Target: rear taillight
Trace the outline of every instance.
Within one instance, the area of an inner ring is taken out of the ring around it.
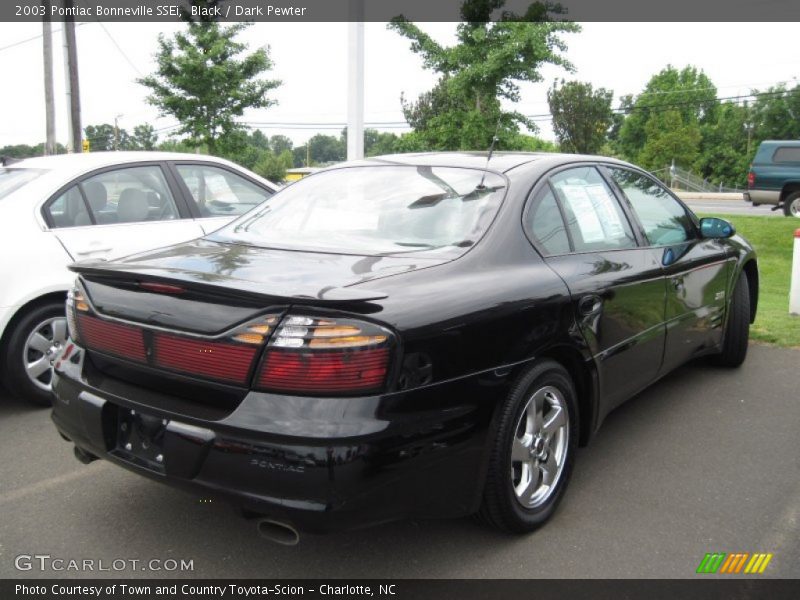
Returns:
[[[750,189],[754,188],[755,184],[756,177],[754,172],[750,171],[747,176],[748,189],[749,188]]]
[[[153,336],[154,366],[193,375],[240,384],[246,384],[253,360],[260,346],[248,344],[239,344],[188,338],[167,334],[157,333]]]
[[[72,340],[76,342],[78,341],[78,315],[76,314],[75,305],[76,301],[80,300],[84,305],[86,303],[83,298],[83,293],[76,287],[67,292],[67,302],[66,306],[67,320],[67,332]]]
[[[81,343],[87,347],[101,352],[142,363],[146,362],[146,352],[142,328],[108,321],[79,312],[77,316],[77,327]]]
[[[75,287],[67,296],[67,318],[70,337],[87,349],[138,362],[162,369],[243,386],[248,384],[253,366],[265,343],[279,319],[279,315],[271,314],[258,317],[220,336],[212,338],[167,332],[106,319],[95,314],[80,285],[76,283]]]
[[[261,390],[318,395],[349,395],[379,391],[384,387],[389,367],[393,336],[389,331],[377,325],[352,319],[337,319],[300,316],[290,316],[284,320],[269,343],[255,386]]]

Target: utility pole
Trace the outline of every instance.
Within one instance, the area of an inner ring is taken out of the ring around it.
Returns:
[[[82,139],[80,105],[80,99],[75,28],[74,16],[66,16],[63,26],[65,74],[66,82],[66,92],[68,103],[67,111],[68,121],[68,152],[80,152],[82,147]],[[73,0],[63,0],[64,7],[67,12],[73,7]]]
[[[44,73],[45,106],[46,130],[46,140],[44,150],[44,155],[52,155],[56,153],[55,129],[55,115],[53,81],[53,63],[52,40],[52,31],[50,17],[50,4],[49,0],[42,0],[43,14],[43,51]]]
[[[118,119],[124,115],[116,115],[114,118],[114,150],[117,151],[119,150],[119,134]]]
[[[347,160],[356,160],[364,157],[364,0],[350,0],[348,47],[348,107],[347,130]]]

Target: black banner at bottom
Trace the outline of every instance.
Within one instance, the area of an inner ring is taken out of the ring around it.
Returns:
[[[649,600],[716,600],[760,599],[779,600],[800,599],[800,580],[723,578],[699,579],[672,580],[542,580],[538,579],[424,580],[316,580],[208,580],[166,579],[118,580],[108,579],[82,580],[76,579],[0,580],[0,598],[20,600],[158,600],[169,599],[204,600],[237,599],[261,600],[280,597],[327,600],[338,600],[360,598],[380,598],[387,600],[455,599],[460,600],[514,599],[557,600],[571,599],[604,600],[644,599]]]

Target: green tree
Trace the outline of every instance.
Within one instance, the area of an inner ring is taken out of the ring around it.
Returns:
[[[150,151],[154,150],[158,142],[158,137],[151,125],[145,124],[134,126],[133,133],[129,138],[129,149]]]
[[[259,160],[253,168],[256,173],[275,183],[281,183],[285,178],[287,169],[292,167],[293,161],[292,151],[285,150],[279,154],[268,151],[264,152]]]
[[[168,139],[159,143],[156,148],[159,151],[166,152],[187,153],[195,152],[195,147],[187,142],[182,140]]]
[[[305,145],[295,147],[292,149],[293,161],[293,166],[296,168],[307,167],[311,166],[308,159],[308,144],[303,144]]]
[[[611,105],[614,92],[601,88],[594,90],[592,84],[575,81],[567,82],[562,81],[560,87],[556,81],[547,94],[548,102],[553,119],[553,129],[562,150],[566,152],[590,154],[597,154],[606,142],[608,132],[613,123],[613,115]]]
[[[129,136],[126,130],[122,128],[116,129],[112,124],[102,124],[98,125],[89,125],[84,128],[84,136],[90,143],[90,149],[92,152],[120,150],[125,150],[129,148],[130,144]]]
[[[181,124],[178,133],[195,146],[205,145],[210,154],[216,154],[220,139],[245,129],[236,120],[248,108],[262,108],[274,105],[276,101],[268,98],[267,93],[281,85],[279,80],[260,79],[261,75],[273,68],[267,48],[261,48],[254,52],[241,57],[247,47],[234,39],[249,24],[241,22],[227,27],[214,22],[189,22],[185,32],[179,32],[171,39],[159,35],[159,50],[156,55],[157,68],[155,73],[137,81],[151,90],[148,102],[157,107],[163,116],[172,116]]]
[[[752,90],[757,96],[752,106],[753,137],[758,142],[768,139],[786,140],[791,139],[800,139],[800,84],[789,90],[783,84],[769,88],[763,92]],[[755,152],[755,148],[751,149]]]
[[[269,146],[272,151],[277,154],[281,154],[287,150],[291,152],[293,148],[293,143],[291,139],[286,136],[282,135],[274,135],[269,138]]]
[[[497,130],[501,148],[505,148],[504,142],[518,133],[520,124],[535,132],[535,124],[518,112],[502,110],[501,101],[516,103],[520,96],[519,82],[541,81],[540,67],[545,64],[554,64],[570,69],[571,65],[559,54],[567,48],[558,34],[579,31],[577,24],[551,19],[564,12],[560,5],[549,2],[533,2],[522,16],[503,10],[499,21],[491,22],[491,15],[505,6],[507,0],[464,0],[461,9],[461,21],[456,30],[457,43],[448,47],[439,44],[417,26],[402,17],[397,18],[388,26],[411,41],[411,50],[422,57],[424,67],[441,75],[435,87],[412,103],[401,97],[404,115],[414,129],[414,143],[430,149],[487,149]]]
[[[323,164],[327,163],[340,162],[346,159],[346,143],[342,137],[338,138],[330,135],[315,134],[308,142],[312,164]]]
[[[0,157],[4,157],[16,159],[20,159],[40,156],[44,156],[44,143],[40,143],[34,146],[24,144],[8,145],[0,148]],[[56,145],[56,154],[63,154],[67,152],[66,147],[58,143]]]
[[[247,144],[262,150],[267,150],[271,149],[270,139],[260,130],[253,130],[248,136]]]
[[[718,108],[716,121],[703,127],[699,161],[697,167],[703,177],[715,184],[722,184],[729,187],[746,187],[746,177],[751,157],[748,152],[749,107],[726,102]],[[752,151],[756,151],[754,145]]]
[[[698,158],[700,131],[702,125],[715,122],[718,105],[717,91],[710,79],[691,65],[680,70],[669,65],[652,77],[641,94],[627,106],[622,106],[629,113],[620,127],[616,142],[617,149],[624,158],[650,169],[660,169],[670,164],[673,158],[682,167],[691,168]],[[680,137],[686,137],[687,141],[698,140],[691,152],[685,149],[672,158],[664,154]],[[670,128],[664,127],[669,122]]]
[[[645,135],[647,139],[644,147],[638,156],[638,164],[649,170],[655,170],[669,166],[674,159],[675,164],[688,168],[693,167],[698,158],[701,139],[701,131],[696,123],[685,123],[679,110],[665,110],[651,114],[645,125]]]
[[[365,129],[365,156],[377,156],[391,154],[398,152],[398,146],[399,138],[396,134],[389,132],[380,132],[374,129]]]

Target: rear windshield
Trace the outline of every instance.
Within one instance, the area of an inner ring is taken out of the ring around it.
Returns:
[[[298,249],[349,254],[392,254],[410,252],[462,253],[480,239],[493,219],[505,194],[506,180],[498,174],[471,169],[418,166],[368,166],[337,169],[316,174],[301,180],[282,190],[255,209],[209,237],[213,240],[287,249]]]
[[[27,183],[38,177],[45,172],[40,169],[4,168],[0,168],[0,201]]]

